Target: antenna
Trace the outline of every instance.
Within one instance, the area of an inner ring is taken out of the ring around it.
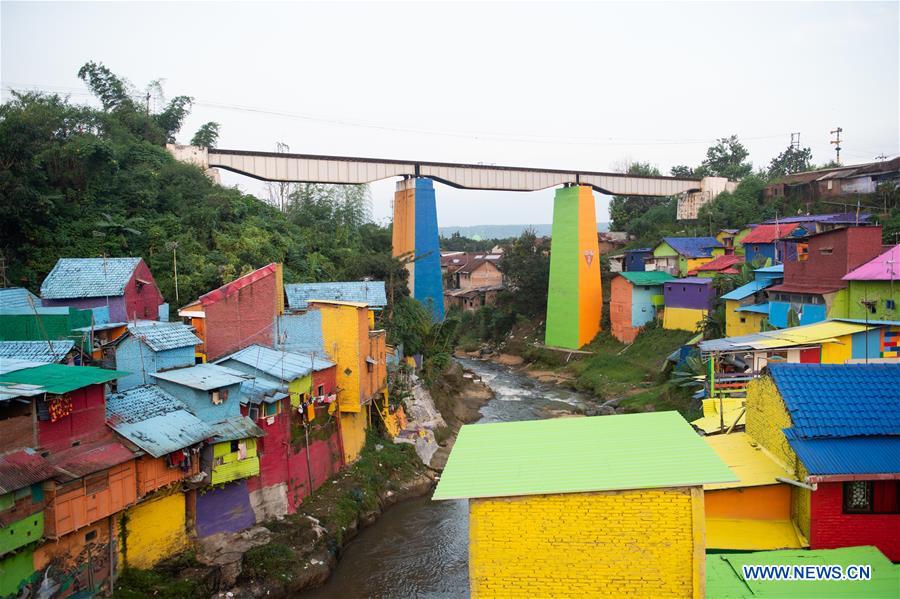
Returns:
[[[796,150],[800,150],[800,132],[791,132],[791,140],[790,147]]]
[[[836,156],[836,163],[840,166],[840,155],[841,145],[840,147],[841,139],[842,127],[838,127],[834,130],[829,132],[836,137],[829,142],[835,146]]]

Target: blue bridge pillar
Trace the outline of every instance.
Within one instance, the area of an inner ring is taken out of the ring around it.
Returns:
[[[444,311],[442,277],[440,267],[440,253],[434,188],[432,180],[424,178],[411,178],[398,181],[394,201],[393,236],[393,255],[406,261],[406,267],[409,273],[408,285],[412,296],[431,309],[435,320],[439,321],[444,319]]]

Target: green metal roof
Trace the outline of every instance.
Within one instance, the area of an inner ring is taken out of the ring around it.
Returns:
[[[715,554],[707,556],[706,581],[707,596],[719,599],[778,598],[792,597],[841,598],[858,597],[896,599],[900,588],[900,565],[894,565],[876,547],[861,546],[829,550],[796,550],[766,551],[738,554]],[[855,565],[871,565],[872,579],[867,581],[839,580],[745,580],[741,572],[744,565],[796,565],[800,566]]]
[[[594,491],[689,486],[739,480],[676,411],[637,414],[467,425],[462,427],[432,499],[448,499],[588,492]]]
[[[19,370],[0,375],[0,385],[7,383],[39,385],[48,393],[59,394],[65,393],[94,384],[104,383],[118,378],[129,373],[87,366],[69,366],[61,364],[47,364],[47,365]]]
[[[666,282],[677,278],[665,272],[657,271],[636,271],[634,272],[624,272],[618,273],[623,277],[633,284],[638,285],[661,285]]]

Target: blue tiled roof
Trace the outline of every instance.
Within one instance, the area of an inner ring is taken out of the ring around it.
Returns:
[[[41,286],[41,297],[47,299],[59,299],[116,296],[123,296],[125,287],[141,259],[137,257],[128,257],[124,258],[60,258]]]
[[[53,341],[0,341],[0,358],[15,358],[37,362],[51,363],[56,362],[61,362],[74,347],[74,340],[55,340]]]
[[[306,283],[284,285],[289,307],[293,310],[306,310],[309,301],[317,300],[330,301],[349,301],[365,303],[376,309],[385,307],[387,303],[384,281],[355,281],[350,282]]]
[[[214,436],[214,430],[186,409],[185,405],[169,394],[154,385],[142,385],[122,392],[109,395],[106,401],[106,416],[109,426],[118,433],[154,457],[160,457],[174,451],[188,447]]]
[[[770,280],[754,280],[727,293],[721,296],[721,299],[726,300],[740,300],[750,296],[772,285],[774,283]]]
[[[203,342],[193,333],[191,328],[181,323],[171,323],[156,322],[147,324],[131,325],[127,328],[131,334],[141,339],[151,349],[155,352],[184,347],[198,345]]]
[[[900,436],[878,436],[812,439],[802,439],[790,428],[784,431],[790,444],[810,475],[873,474],[896,473],[900,472]]]
[[[772,364],[769,369],[790,414],[795,434],[800,438],[869,436],[874,435],[900,435],[900,402],[897,397],[900,386],[900,364],[864,364],[842,365],[810,364]]]
[[[663,241],[673,248],[680,255],[691,258],[702,257],[708,257],[712,255],[711,249],[723,247],[714,237],[664,237]]]
[[[241,363],[269,376],[281,381],[291,381],[309,374],[314,371],[319,371],[336,366],[333,362],[307,354],[277,350],[259,345],[252,345],[215,362],[218,364],[222,363],[227,365],[232,360]]]
[[[41,303],[39,298],[26,289],[22,288],[2,288],[0,291],[0,308],[4,312],[31,311],[32,307],[40,307]]]

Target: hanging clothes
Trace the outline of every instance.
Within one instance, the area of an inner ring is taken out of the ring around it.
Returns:
[[[238,444],[238,460],[242,460],[246,459],[247,455],[247,446],[245,441],[240,441]]]
[[[315,418],[315,405],[311,400],[307,407],[306,415],[308,422],[312,422]]]

